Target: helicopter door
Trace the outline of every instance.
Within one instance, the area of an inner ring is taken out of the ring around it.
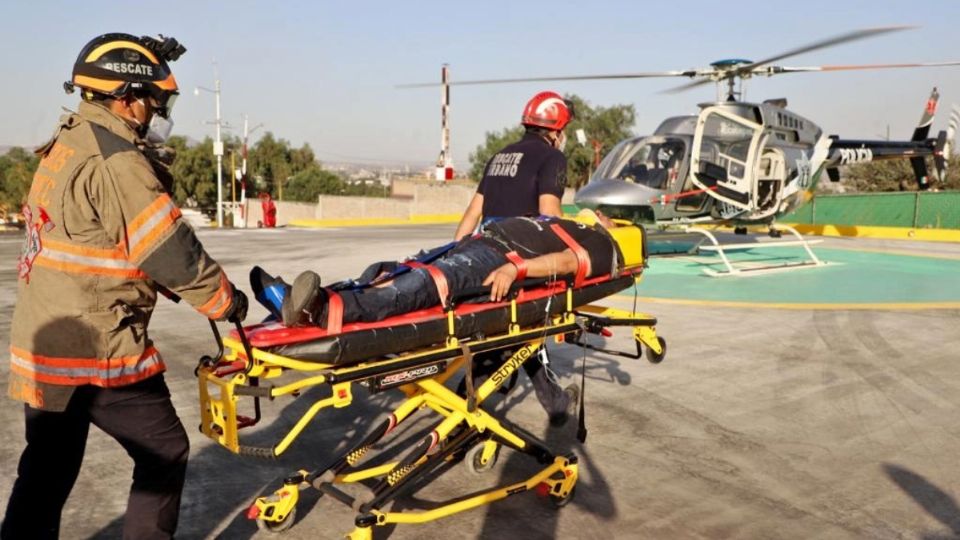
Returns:
[[[709,191],[712,196],[735,207],[745,210],[752,210],[757,155],[764,126],[732,113],[722,106],[706,107],[698,117],[691,159],[691,176],[695,186]]]

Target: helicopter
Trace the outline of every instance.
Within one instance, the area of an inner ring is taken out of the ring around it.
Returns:
[[[699,104],[698,114],[668,118],[649,136],[632,137],[619,143],[608,152],[574,200],[576,206],[600,210],[611,217],[628,219],[638,223],[666,225],[705,222],[721,222],[735,226],[738,233],[745,233],[747,225],[772,225],[779,216],[785,215],[811,199],[824,170],[832,182],[840,181],[839,166],[878,160],[909,159],[920,191],[931,186],[926,159],[932,155],[936,180],[944,179],[949,146],[956,130],[956,121],[933,137],[929,136],[939,95],[935,87],[910,141],[844,139],[825,133],[816,123],[787,109],[786,98],[768,99],[756,104],[745,100],[745,84],[752,78],[793,73],[956,66],[960,61],[942,62],[791,67],[773,64],[786,58],[844,43],[914,27],[892,26],[857,30],[805,45],[756,61],[735,58],[717,61],[704,68],[675,71],[456,81],[450,85],[468,85],[555,81],[687,77],[695,80],[666,91],[681,92],[714,82],[717,86],[717,101]]]

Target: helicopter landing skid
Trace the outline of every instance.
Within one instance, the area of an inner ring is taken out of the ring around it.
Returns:
[[[771,230],[779,233],[785,231],[792,234],[796,240],[730,244],[725,245],[718,242],[714,234],[707,230],[701,228],[688,226],[684,228],[685,231],[703,235],[712,245],[699,245],[694,249],[702,251],[716,252],[726,268],[725,270],[714,270],[710,268],[704,268],[704,273],[712,277],[741,276],[754,275],[825,266],[829,263],[819,259],[810,247],[811,244],[819,243],[823,240],[807,240],[791,226],[770,224]],[[742,267],[736,267],[727,256],[726,252],[751,249],[760,249],[774,247],[802,246],[810,259],[799,262],[789,262],[773,265]]]

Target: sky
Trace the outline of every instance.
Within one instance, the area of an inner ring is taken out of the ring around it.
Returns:
[[[589,1],[532,2],[488,0],[474,2],[396,1],[191,1],[137,2],[4,0],[0,6],[0,145],[37,146],[48,137],[63,107],[76,108],[77,94],[66,96],[61,88],[85,42],[105,32],[176,36],[189,51],[172,66],[182,91],[174,112],[174,133],[200,139],[213,133],[214,95],[192,92],[196,86],[214,87],[214,61],[222,83],[222,116],[239,136],[244,113],[252,125],[264,124],[252,136],[253,141],[268,130],[298,146],[308,142],[321,161],[366,163],[373,167],[396,163],[425,166],[435,161],[440,149],[440,89],[397,89],[397,84],[438,81],[442,63],[449,63],[452,80],[670,70],[704,67],[720,58],[761,58],[823,38],[861,28],[905,24],[920,27],[790,58],[783,65],[920,62],[960,60],[960,1],[931,0],[916,8],[899,1],[840,0],[703,2]],[[950,103],[960,103],[960,67],[903,70],[798,74],[752,80],[746,92],[750,101],[787,96],[791,110],[819,124],[828,133],[851,138],[878,138],[889,128],[892,137],[909,137],[933,85],[941,88],[941,108],[934,129],[945,127]],[[648,79],[644,80],[534,83],[453,88],[451,96],[451,145],[455,168],[467,170],[469,154],[484,140],[484,134],[517,124],[525,101],[540,90],[575,93],[598,107],[632,103],[637,110],[636,134],[651,133],[665,117],[695,113],[697,103],[715,100],[713,84],[675,95],[661,92],[688,79]]]

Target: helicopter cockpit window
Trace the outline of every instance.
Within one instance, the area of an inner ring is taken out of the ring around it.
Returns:
[[[601,171],[604,178],[615,178],[657,189],[665,189],[678,177],[684,158],[686,146],[683,140],[663,137],[649,137],[637,140],[633,144],[621,149],[615,162],[606,163],[607,169]]]

